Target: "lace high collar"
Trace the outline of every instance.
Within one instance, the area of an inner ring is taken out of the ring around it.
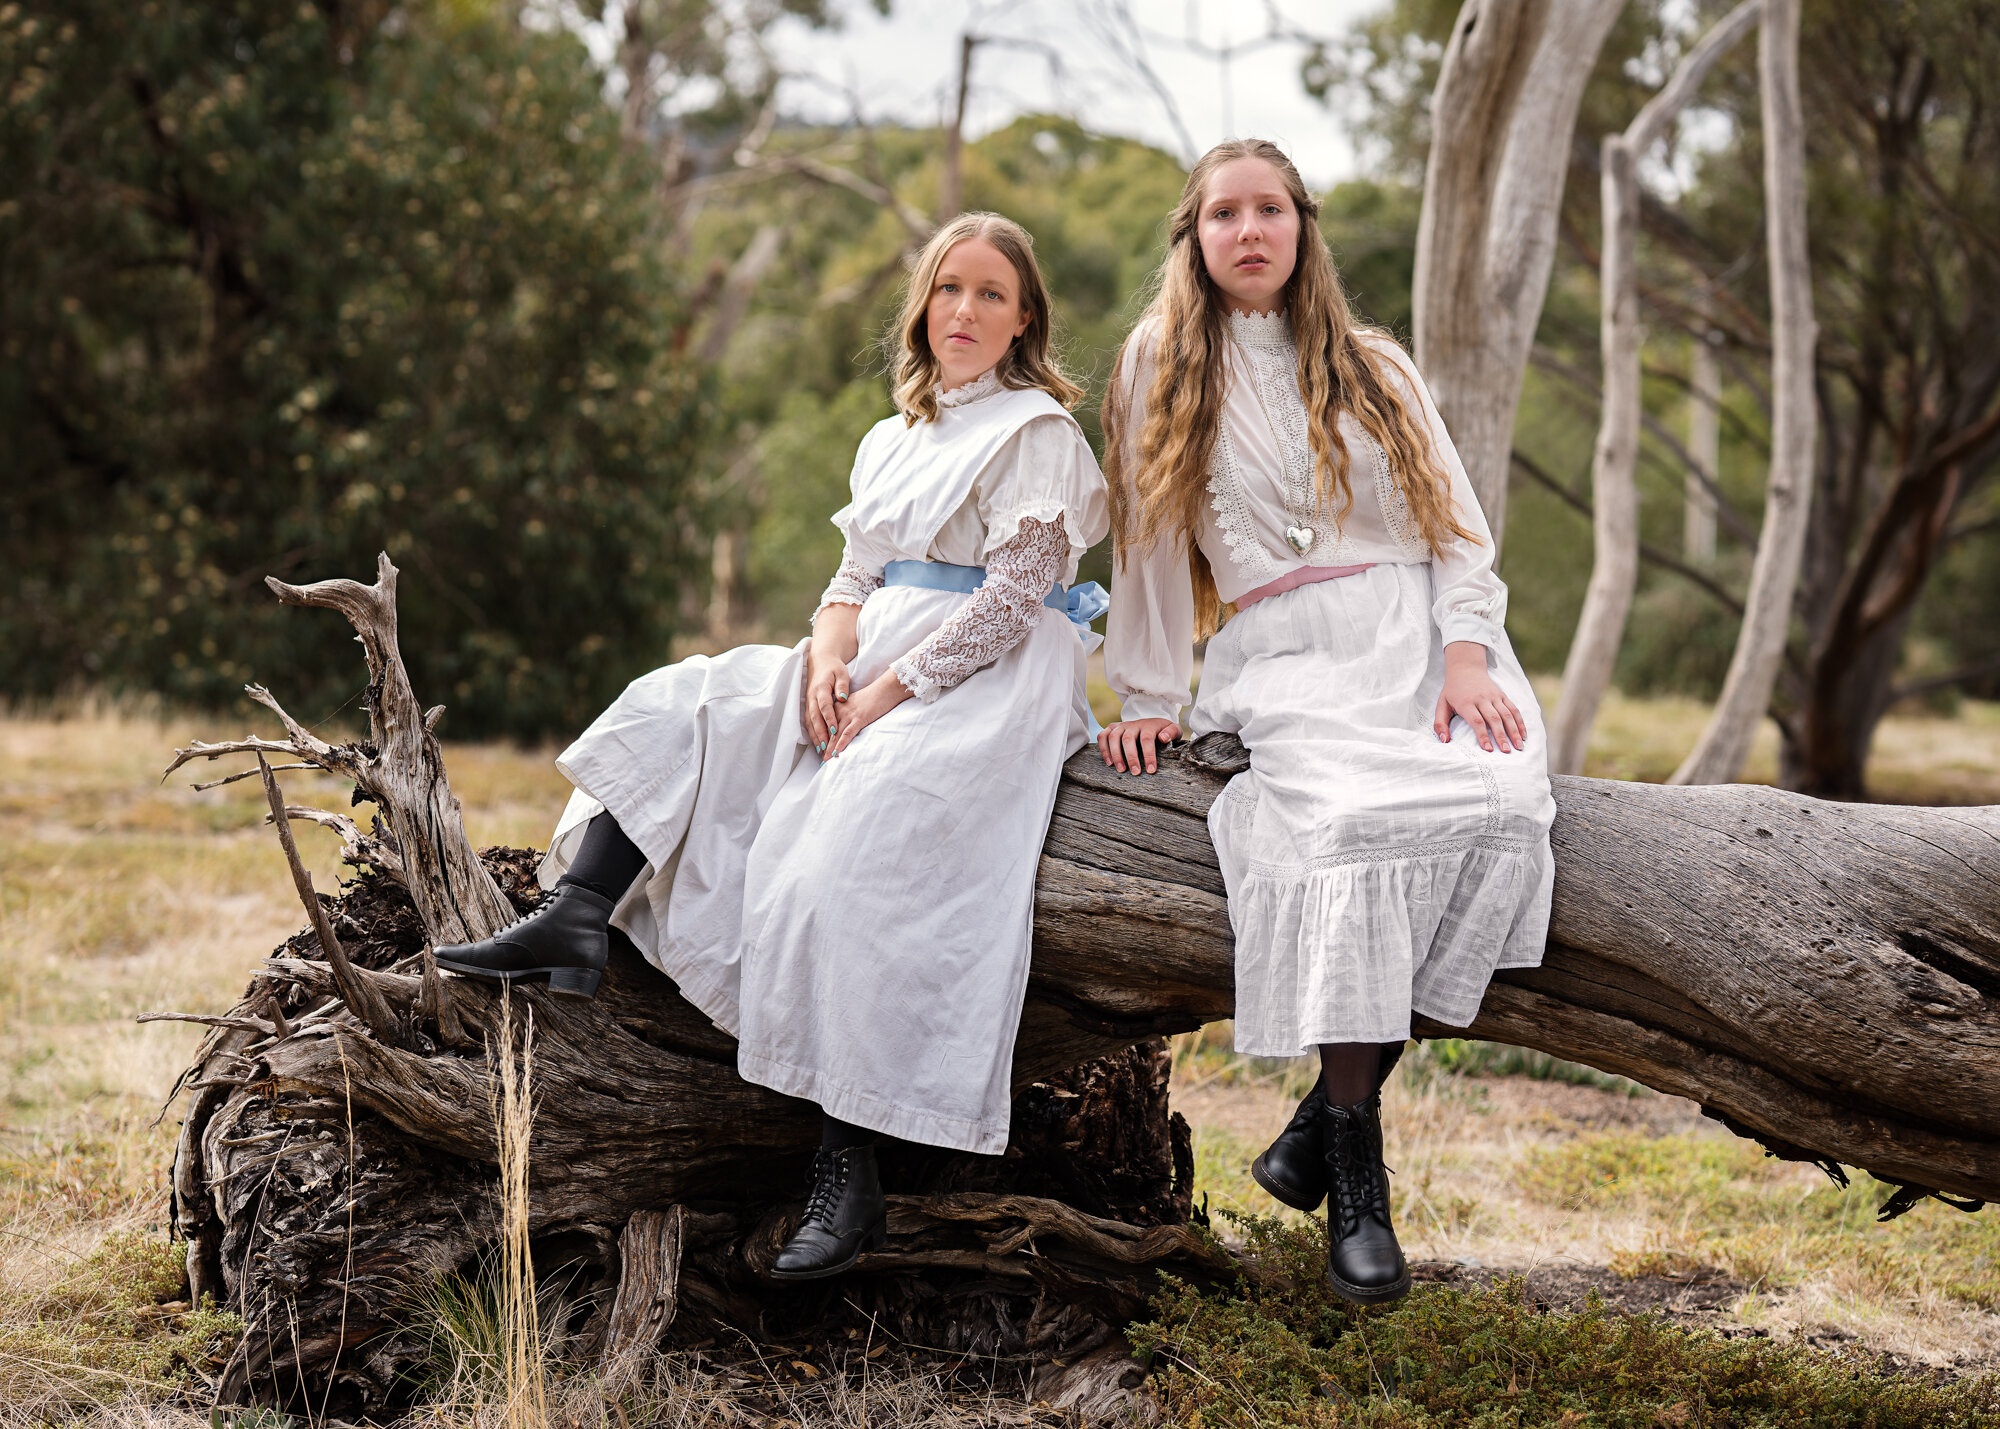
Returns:
[[[1281,349],[1293,343],[1293,335],[1288,315],[1282,311],[1269,314],[1248,314],[1231,311],[1228,316],[1230,336],[1238,343],[1250,349]]]
[[[986,372],[954,389],[947,391],[940,386],[936,391],[936,398],[940,408],[951,408],[977,401],[1001,391],[997,368],[989,368]]]

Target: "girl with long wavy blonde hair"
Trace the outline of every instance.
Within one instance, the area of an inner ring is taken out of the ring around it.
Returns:
[[[1495,968],[1537,965],[1545,939],[1553,871],[1547,834],[1553,815],[1538,706],[1504,632],[1506,597],[1487,524],[1445,427],[1412,361],[1388,334],[1355,323],[1317,220],[1318,205],[1281,149],[1253,139],[1217,145],[1195,165],[1172,216],[1150,306],[1123,348],[1102,408],[1116,556],[1105,669],[1125,716],[1098,737],[1104,762],[1131,775],[1156,771],[1162,745],[1188,732],[1237,734],[1250,756],[1208,815],[1236,934],[1236,1047],[1251,1056],[1320,1055],[1321,1079],[1251,1172],[1275,1198],[1308,1211],[1327,1201],[1328,1279],[1338,1295],[1365,1305],[1403,1295],[1410,1278],[1392,1226],[1382,1157],[1381,1090],[1409,1035],[1413,1012],[1457,1027],[1471,1023]],[[1194,701],[1194,642],[1208,640]]]

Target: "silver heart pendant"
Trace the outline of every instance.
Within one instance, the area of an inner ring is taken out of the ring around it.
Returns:
[[[1289,545],[1301,556],[1306,554],[1316,540],[1316,533],[1312,527],[1289,523],[1285,530],[1285,536]]]

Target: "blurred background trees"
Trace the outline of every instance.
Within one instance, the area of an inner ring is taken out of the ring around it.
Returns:
[[[246,679],[307,681],[306,711],[329,715],[355,692],[345,630],[280,615],[261,582],[367,571],[382,547],[408,569],[401,620],[418,687],[449,704],[455,734],[534,733],[586,721],[647,654],[663,654],[692,565],[704,552],[699,481],[711,405],[704,373],[681,352],[687,304],[656,229],[649,171],[625,147],[595,68],[577,39],[450,7],[159,1],[8,6],[0,15],[0,62],[11,82],[0,139],[8,182],[0,213],[0,566],[0,682],[16,699],[93,683],[203,704],[233,702]]]
[[[860,95],[847,122],[806,124],[787,112],[772,27],[838,24],[861,0],[591,0],[577,4],[36,1],[0,4],[0,166],[0,555],[0,686],[14,700],[97,686],[226,703],[245,679],[315,680],[320,714],[351,696],[340,634],[278,619],[260,582],[366,571],[378,546],[404,566],[404,644],[420,687],[451,703],[450,731],[545,736],[573,731],[629,676],[690,648],[798,636],[838,548],[832,526],[856,440],[888,410],[879,345],[911,249],[945,208],[996,207],[1028,224],[1054,287],[1066,354],[1089,383],[1086,430],[1182,181],[1181,156],[1091,128],[1088,113],[1026,116],[956,142],[953,98],[1050,59],[1032,46],[972,30],[934,127],[874,121]],[[1995,510],[2000,119],[1981,93],[2000,68],[2000,0],[1938,0],[1920,7],[1806,0],[1802,61],[1819,352],[1820,472],[1794,636],[1776,698],[1788,783],[1854,796],[1875,721],[1894,699],[2000,695],[2000,520]],[[1615,677],[1627,692],[1714,695],[1729,659],[1764,501],[1769,362],[1754,45],[1726,57],[1665,144],[1641,160],[1641,578]],[[1560,670],[1590,571],[1589,462],[1598,420],[1597,158],[1727,3],[1631,0],[1585,88],[1565,193],[1560,248],[1516,425],[1506,553],[1514,640],[1530,670]],[[1327,119],[1360,135],[1364,172],[1329,191],[1321,220],[1360,311],[1406,339],[1431,94],[1456,0],[1388,0],[1351,32],[1289,36]],[[1699,468],[1724,498],[1704,508]]]

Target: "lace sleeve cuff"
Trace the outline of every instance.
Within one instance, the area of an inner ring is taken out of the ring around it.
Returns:
[[[1044,608],[1041,602],[1066,566],[1070,547],[1060,515],[1052,522],[1024,519],[1016,536],[988,554],[986,581],[920,645],[890,667],[914,697],[926,704],[1018,645],[1038,623]]]
[[[869,595],[883,585],[882,571],[871,569],[844,552],[840,566],[822,595],[812,617],[815,622],[828,605],[841,604],[859,606],[864,605]]]

